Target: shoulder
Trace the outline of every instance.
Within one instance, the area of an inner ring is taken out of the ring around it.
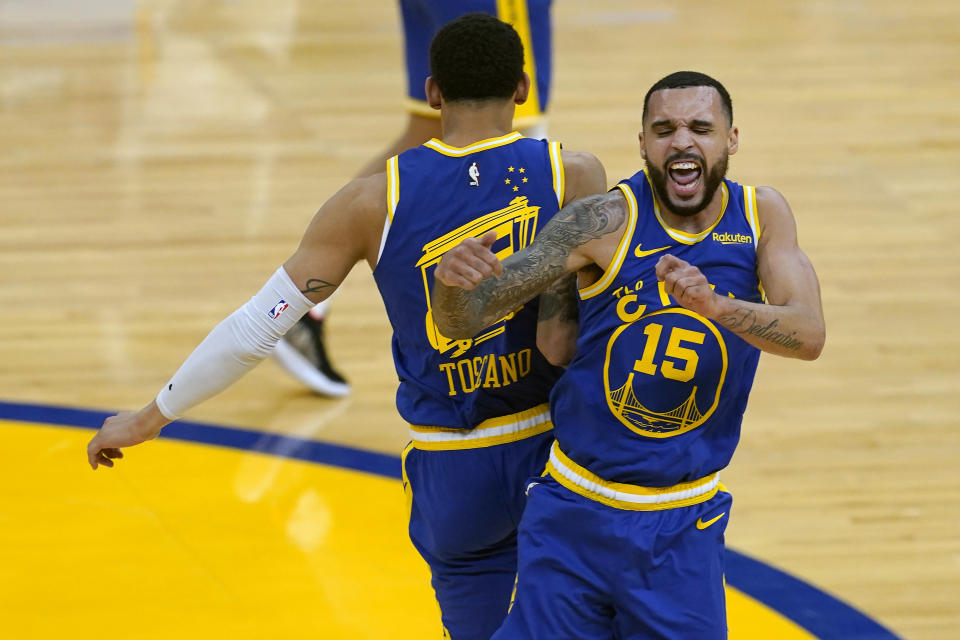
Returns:
[[[345,185],[341,192],[348,200],[351,211],[356,214],[372,214],[385,212],[387,193],[387,173],[378,173],[371,176],[356,178]]]
[[[598,158],[594,154],[583,151],[573,151],[561,150],[561,156],[565,171],[568,175],[572,173],[577,174],[583,174],[600,171],[604,171],[604,167]]]
[[[588,152],[576,151],[561,151],[565,178],[567,187],[564,199],[564,204],[585,196],[604,192],[607,188],[607,180],[605,170],[599,159],[594,155]]]
[[[756,191],[757,214],[760,225],[760,238],[761,244],[773,238],[786,238],[795,240],[796,234],[796,225],[792,211],[785,197],[775,188],[767,186],[757,186]]]
[[[756,186],[756,195],[757,213],[762,225],[766,221],[773,220],[788,219],[792,220],[793,216],[789,205],[786,199],[779,191],[772,187],[768,186]]]
[[[775,188],[768,186],[759,186],[755,187],[758,209],[777,210],[784,209],[789,210],[789,206],[784,196]]]
[[[385,172],[371,176],[353,179],[336,192],[318,211],[308,232],[312,235],[328,236],[332,233],[345,233],[358,239],[363,239],[375,237],[383,225],[387,208],[387,181]],[[325,240],[330,238],[325,237],[317,239]]]

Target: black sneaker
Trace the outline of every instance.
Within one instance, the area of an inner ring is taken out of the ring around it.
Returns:
[[[307,314],[294,325],[278,343],[274,352],[274,357],[279,364],[292,375],[318,394],[339,397],[349,394],[351,388],[344,377],[334,370],[325,350],[323,335],[323,320],[318,320]]]

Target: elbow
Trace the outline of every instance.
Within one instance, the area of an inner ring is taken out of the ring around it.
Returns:
[[[822,352],[825,344],[825,331],[821,328],[805,346],[799,356],[800,358],[807,361],[812,361],[818,359]]]
[[[441,336],[448,339],[459,340],[465,340],[473,337],[479,329],[475,330],[465,323],[457,323],[452,321],[450,317],[445,314],[439,313],[434,309],[432,313],[434,325]]]
[[[548,339],[538,336],[537,341],[537,345],[538,349],[549,363],[554,366],[561,367],[566,367],[572,360],[575,353],[575,345],[565,340]]]

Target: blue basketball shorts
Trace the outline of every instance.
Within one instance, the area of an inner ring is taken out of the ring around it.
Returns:
[[[552,440],[552,429],[517,441],[483,447],[448,450],[424,450],[408,446],[403,459],[404,479],[410,503],[409,535],[414,545],[429,566],[446,636],[456,640],[488,640],[507,615],[515,580],[517,565],[517,528],[526,504],[525,487],[529,478],[543,473]]]
[[[515,599],[505,623],[493,637],[497,640],[715,640],[727,638],[724,580],[724,534],[732,503],[730,494],[722,490],[704,502],[688,506],[649,511],[623,510],[575,493],[548,476],[530,488],[528,502],[519,530],[518,582]]]
[[[515,121],[516,127],[525,127],[535,123],[546,110],[549,103],[552,55],[550,6],[552,0],[459,0],[455,2],[448,0],[399,0],[404,31],[408,94],[408,106],[411,112],[422,115],[439,117],[439,112],[430,108],[426,101],[424,82],[430,74],[429,61],[429,47],[435,33],[445,24],[466,13],[481,12],[493,15],[513,25],[523,42],[525,57],[524,71],[530,76],[532,83],[530,96],[526,104],[517,106]]]

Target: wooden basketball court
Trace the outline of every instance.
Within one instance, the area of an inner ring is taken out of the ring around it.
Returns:
[[[112,411],[145,405],[209,329],[252,295],[291,252],[316,208],[400,131],[405,119],[399,14],[393,0],[348,3],[331,0],[111,0],[107,2],[0,3],[0,437],[10,461],[0,500],[0,618],[13,637],[95,637],[120,624],[119,637],[204,637],[228,631],[244,637],[430,637],[436,627],[426,574],[403,535],[403,497],[391,479],[323,464],[164,439],[130,451],[121,468],[90,473],[83,448],[92,431],[45,425],[89,426],[90,412],[61,420],[43,407]],[[819,272],[827,321],[827,348],[816,363],[762,357],[738,452],[723,478],[737,500],[727,539],[731,548],[820,588],[904,638],[956,638],[960,584],[960,338],[953,328],[960,311],[957,203],[960,199],[960,6],[945,0],[846,2],[787,0],[777,3],[555,0],[554,85],[548,130],[568,148],[595,152],[613,182],[642,168],[636,138],[646,87],[673,70],[697,69],[719,78],[731,92],[741,143],[729,175],[742,183],[775,186],[789,199],[799,223],[800,241]],[[327,334],[334,361],[353,383],[353,395],[337,400],[314,397],[270,361],[189,415],[193,420],[312,442],[397,457],[408,436],[396,412],[388,325],[369,271],[359,264],[334,300]],[[787,638],[759,624],[731,628],[733,638]]]

